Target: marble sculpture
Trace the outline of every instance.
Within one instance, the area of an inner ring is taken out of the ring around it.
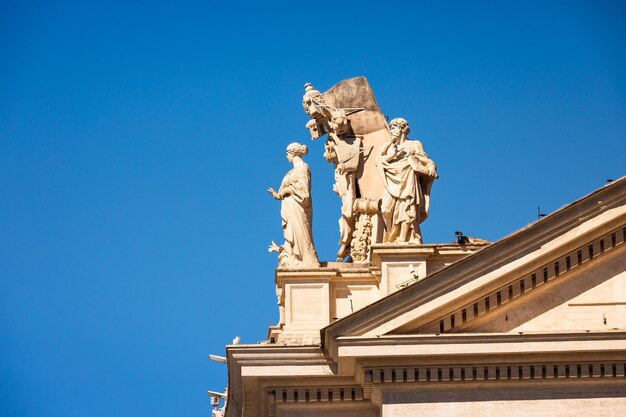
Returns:
[[[339,220],[339,246],[335,261],[369,262],[371,244],[377,243],[422,244],[420,225],[428,216],[430,200],[430,190],[437,175],[435,164],[426,154],[420,141],[408,139],[409,125],[405,119],[397,118],[387,124],[385,116],[381,113],[365,76],[341,81],[323,94],[307,82],[302,101],[303,109],[310,118],[306,126],[314,140],[327,134],[323,156],[334,168],[334,190],[341,200],[341,210]],[[311,232],[310,172],[302,157],[307,151],[306,146],[294,143],[287,148],[288,159],[295,165],[286,175],[279,191],[268,190],[273,197],[282,201],[281,213],[285,243],[279,246],[272,242],[269,250],[279,253],[279,267],[319,266]]]
[[[317,254],[314,247],[312,235],[312,203],[310,194],[311,188],[311,177],[308,165],[301,158],[308,153],[308,146],[293,142],[286,148],[287,158],[294,166],[284,177],[278,192],[270,187],[267,191],[277,200],[281,200],[281,214],[283,234],[285,241],[283,245],[278,245],[272,241],[268,251],[278,253],[279,267],[285,267],[304,266],[315,267],[319,266]]]
[[[385,187],[385,191],[381,200],[381,210],[386,228],[384,242],[406,242],[423,243],[419,224],[428,216],[430,200],[430,189],[434,180],[437,176],[435,164],[426,154],[420,141],[414,140],[408,140],[407,136],[410,131],[408,122],[400,117],[390,121],[390,140],[383,144],[377,158],[377,162]]]

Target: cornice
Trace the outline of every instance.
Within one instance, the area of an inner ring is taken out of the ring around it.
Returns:
[[[337,339],[334,359],[338,364],[338,369],[345,369],[345,364],[349,365],[347,369],[359,368],[376,367],[393,367],[444,365],[463,365],[514,364],[557,361],[569,361],[569,362],[614,360],[626,362],[626,331],[611,331],[609,332],[593,332],[498,334],[428,335],[391,335],[376,337],[342,337]]]
[[[586,241],[572,250],[557,254],[534,267],[529,272],[517,274],[507,274],[507,279],[494,285],[494,289],[481,291],[477,297],[470,294],[460,303],[447,307],[437,314],[432,314],[422,318],[419,323],[410,323],[398,329],[396,333],[411,333],[415,332],[426,333],[463,332],[477,322],[482,323],[494,314],[503,308],[521,304],[528,295],[567,281],[588,270],[593,265],[597,265],[600,259],[610,259],[624,256],[626,228],[621,224],[618,228],[612,229],[598,238]]]
[[[592,379],[598,380],[613,381],[623,384],[625,376],[625,365],[624,360],[592,361],[582,361],[567,362],[557,361],[539,361],[520,363],[461,364],[453,365],[444,364],[425,366],[391,367],[372,367],[364,369],[364,375],[363,394],[364,398],[370,398],[373,386],[384,384],[411,384],[474,383],[488,382],[507,383],[524,381],[545,383],[557,380],[575,382],[579,382]]]
[[[624,340],[626,340],[626,331],[598,331],[580,332],[572,331],[568,332],[498,333],[471,333],[428,335],[419,334],[397,335],[383,335],[374,337],[364,336],[346,336],[337,338],[337,343],[341,346],[397,345],[429,345],[452,344],[471,344],[504,343],[547,342],[572,341]],[[623,347],[626,352],[626,344]]]
[[[275,284],[281,288],[285,279],[296,280],[300,279],[304,281],[311,282],[315,280],[324,281],[340,281],[344,279],[348,279],[361,278],[365,280],[372,280],[380,281],[380,270],[364,264],[355,264],[330,262],[318,268],[279,268],[275,270]]]
[[[271,345],[267,344],[263,345],[231,345],[226,347],[227,356],[229,363],[232,362],[241,365],[249,365],[274,366],[278,364],[296,364],[301,365],[312,364],[326,364],[330,361],[324,355],[319,346],[291,346]]]
[[[492,244],[491,243],[458,245],[458,243],[438,244],[413,244],[409,243],[401,244],[377,243],[379,244],[372,244],[371,250],[372,268],[380,269],[381,265],[381,258],[399,258],[426,259],[435,255],[466,256],[476,252]]]
[[[312,374],[327,375],[335,368],[331,358],[325,357],[319,346],[281,346],[262,344],[254,345],[226,345],[226,352],[228,372],[228,399],[225,417],[239,417],[243,415],[245,399],[245,377],[250,376],[256,378],[263,375],[274,376],[281,373],[283,368],[296,368]]]
[[[626,332],[622,331],[593,332],[498,334],[386,335],[378,337],[354,336],[340,337],[336,340],[342,354],[336,358],[337,363],[356,359],[358,366],[352,367],[349,374],[340,375],[336,372],[286,374],[281,371],[281,367],[293,366],[307,371],[312,369],[306,365],[335,363],[318,347],[268,346],[263,345],[227,346],[229,370],[229,401],[226,417],[242,416],[244,400],[241,396],[244,386],[252,392],[260,394],[258,408],[248,409],[246,415],[278,415],[279,407],[321,407],[348,403],[355,407],[369,406],[373,389],[402,384],[413,384],[424,386],[433,384],[536,383],[554,383],[558,381],[576,384],[587,384],[591,381],[604,381],[608,383],[623,383],[626,363]],[[240,368],[263,366],[267,372],[250,375]],[[361,348],[361,353],[354,356],[355,350],[344,356],[345,348]]]

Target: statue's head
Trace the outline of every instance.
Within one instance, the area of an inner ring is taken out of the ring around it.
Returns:
[[[402,137],[402,136],[406,137],[410,132],[408,121],[402,118],[394,118],[389,124],[391,136],[392,141],[396,141]]]
[[[315,108],[317,104],[324,104],[324,99],[320,92],[313,87],[310,83],[306,83],[305,86],[305,95],[304,93],[302,104],[306,114],[313,118],[319,117],[319,109]]]
[[[287,157],[290,162],[293,161],[293,157],[301,157],[307,154],[308,152],[308,147],[305,145],[295,142],[294,142],[290,144],[286,147]]]

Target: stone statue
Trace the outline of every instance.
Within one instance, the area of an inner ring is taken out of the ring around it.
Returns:
[[[325,146],[324,158],[329,162],[333,164],[335,168],[335,183],[332,190],[342,199],[341,216],[338,221],[340,232],[339,247],[336,260],[340,263],[350,253],[355,224],[355,219],[353,207],[356,197],[356,188],[355,173],[358,166],[360,155],[360,139],[357,138],[350,144],[340,140],[334,133],[330,133]]]
[[[354,254],[352,242],[355,231],[355,225],[359,216],[354,209],[354,204],[357,198],[356,172],[362,160],[361,137],[355,135],[351,128],[348,117],[363,110],[361,107],[349,108],[339,108],[331,106],[324,95],[307,82],[302,102],[305,112],[311,119],[306,125],[310,132],[312,139],[316,139],[327,133],[329,135],[325,144],[324,158],[334,166],[335,182],[332,190],[342,199],[341,216],[338,221],[340,230],[339,247],[336,257],[336,261],[340,262],[349,257],[355,258],[360,261],[366,260],[363,256]]]
[[[382,145],[377,156],[377,163],[385,188],[381,203],[381,210],[385,227],[384,242],[401,242],[422,243],[420,224],[428,215],[430,196],[430,189],[434,180],[438,177],[435,164],[426,154],[421,143],[416,140],[410,140],[406,137],[410,131],[408,122],[400,117],[390,121],[390,140]]]
[[[284,177],[278,192],[271,188],[267,191],[277,200],[282,200],[281,209],[282,227],[285,241],[283,245],[278,246],[273,241],[267,250],[278,253],[279,267],[286,267],[303,266],[318,267],[319,263],[312,239],[312,203],[310,194],[311,188],[311,180],[309,167],[301,158],[308,153],[307,146],[297,143],[291,143],[286,150],[288,159],[294,166]]]
[[[349,129],[349,127],[346,109],[337,108],[329,105],[324,96],[309,83],[305,83],[305,93],[303,97],[302,104],[305,112],[311,119],[306,126],[312,135],[312,139],[316,139],[326,133],[332,133],[336,135],[346,133]],[[362,109],[347,109],[351,111],[357,111]]]

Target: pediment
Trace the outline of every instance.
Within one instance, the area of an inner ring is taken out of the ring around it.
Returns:
[[[451,308],[445,314],[435,314],[436,318],[426,325],[413,325],[409,323],[395,330],[391,334],[478,333],[560,332],[606,331],[626,329],[626,248],[623,237],[618,240],[616,235],[623,234],[623,229],[617,229],[562,257],[549,262],[524,275],[518,276],[493,291],[483,292],[480,296],[462,301],[463,307]],[[603,251],[590,256],[589,251],[599,251],[603,244]]]
[[[369,336],[417,334],[464,333],[488,333],[601,330],[626,329],[626,178],[622,178],[530,225],[470,256],[431,275],[411,286],[394,293],[331,325],[322,330],[322,339],[327,345],[340,336]]]

